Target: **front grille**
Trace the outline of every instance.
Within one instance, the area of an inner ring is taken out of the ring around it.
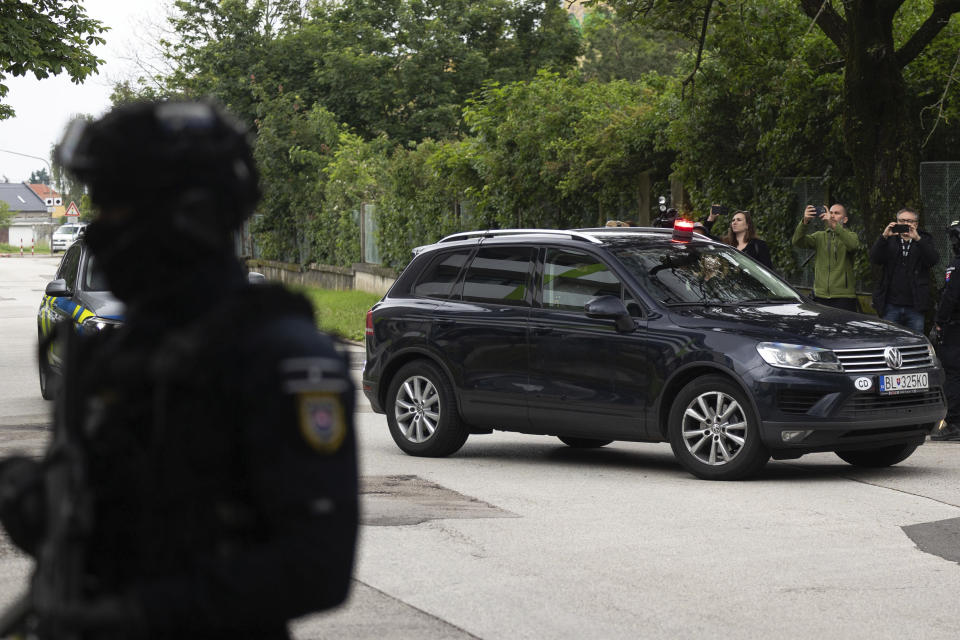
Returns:
[[[891,369],[886,362],[884,355],[885,347],[875,347],[873,348],[849,349],[840,349],[834,350],[845,372],[852,373],[890,371]],[[902,365],[898,370],[925,368],[933,367],[933,359],[929,350],[926,345],[898,346],[902,359]]]
[[[792,414],[806,414],[823,396],[824,392],[818,392],[787,390],[780,390],[777,399],[779,408],[783,413]]]
[[[849,418],[893,417],[899,414],[908,415],[912,410],[942,406],[946,403],[941,389],[937,388],[926,392],[885,396],[862,394],[856,394],[850,397],[840,410],[838,417]]]

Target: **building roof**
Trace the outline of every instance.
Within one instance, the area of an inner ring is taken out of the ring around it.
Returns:
[[[59,198],[60,194],[50,186],[42,183],[31,183],[27,185],[39,197],[44,200],[48,198]]]
[[[38,212],[46,214],[47,208],[44,199],[40,198],[26,183],[0,183],[0,201],[4,202],[8,205],[11,212]]]

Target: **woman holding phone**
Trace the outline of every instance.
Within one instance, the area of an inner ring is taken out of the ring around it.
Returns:
[[[742,252],[750,256],[770,269],[774,271],[768,246],[765,241],[757,237],[755,228],[750,211],[736,211],[731,219],[728,232],[721,238],[722,242],[735,247]]]

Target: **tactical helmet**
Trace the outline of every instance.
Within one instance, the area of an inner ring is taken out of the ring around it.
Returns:
[[[74,120],[56,151],[58,162],[90,188],[91,197],[97,205],[129,205],[139,211],[146,210],[162,216],[176,213],[185,199],[202,202],[191,211],[200,211],[213,231],[229,231],[239,227],[252,212],[259,197],[258,179],[250,147],[239,123],[214,105],[204,102],[171,101],[134,103],[117,107],[97,121]]]
[[[960,256],[960,220],[956,220],[951,222],[947,229],[948,237],[950,243],[954,254]]]

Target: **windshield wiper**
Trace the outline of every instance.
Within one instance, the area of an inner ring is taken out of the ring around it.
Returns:
[[[794,303],[802,302],[796,298],[778,297],[769,298],[746,300],[742,301],[741,304],[772,304],[785,302]]]
[[[735,301],[709,300],[702,300],[700,301],[670,302],[662,303],[668,307],[693,306],[736,306],[742,303]]]

